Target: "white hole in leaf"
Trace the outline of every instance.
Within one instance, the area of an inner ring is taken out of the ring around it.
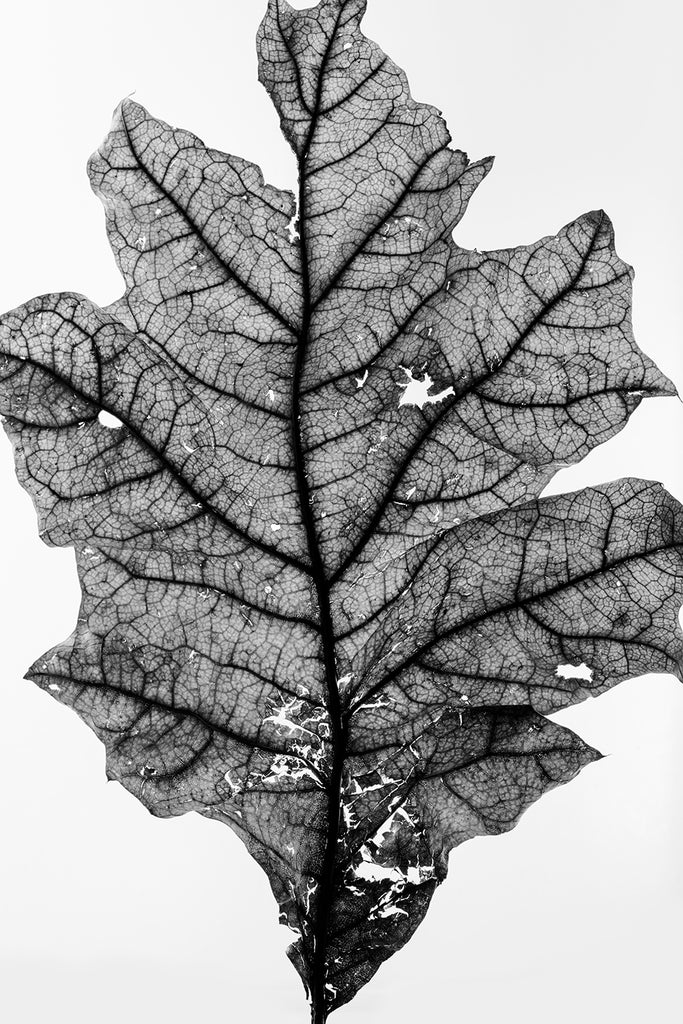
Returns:
[[[421,410],[425,405],[439,403],[449,396],[455,394],[452,385],[437,394],[429,395],[430,390],[435,384],[427,372],[421,381],[413,376],[412,368],[400,367],[408,379],[407,383],[398,383],[399,387],[404,390],[399,401],[399,408],[405,406],[416,406]]]
[[[280,524],[273,523],[272,525],[271,523],[271,531],[275,533],[281,531],[282,528]]]
[[[240,778],[232,779],[232,770],[230,769],[224,774],[224,778],[230,787],[232,797],[242,793],[244,788]]]
[[[593,670],[584,663],[578,665],[566,664],[558,664],[556,671],[556,676],[563,679],[592,681],[593,675]]]
[[[369,375],[369,370],[366,369],[363,376],[360,378],[355,378],[357,389],[362,389],[365,385],[368,379]]]
[[[401,882],[405,881],[406,877],[399,867],[388,867],[377,863],[372,860],[372,855],[366,846],[360,848],[363,861],[354,869],[355,877],[369,881],[379,881],[388,880],[394,882]]]
[[[289,240],[290,244],[295,244],[300,238],[300,234],[297,227],[298,221],[298,212],[295,212],[287,226],[289,235]]]
[[[117,429],[123,426],[122,421],[110,413],[105,410],[100,410],[98,416],[98,420],[101,425],[109,429]]]
[[[350,830],[354,829],[358,823],[357,817],[353,809],[345,803],[342,807],[342,811],[346,828]]]

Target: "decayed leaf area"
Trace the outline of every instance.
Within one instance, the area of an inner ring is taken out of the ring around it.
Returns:
[[[117,109],[110,135],[88,165],[92,186],[104,203],[108,235],[126,284],[125,297],[106,309],[72,293],[43,296],[4,316],[1,329],[1,409],[15,446],[18,477],[35,502],[45,542],[75,546],[84,598],[75,633],[32,666],[28,678],[79,713],[106,745],[108,773],[160,817],[194,811],[229,823],[267,873],[285,922],[299,934],[289,953],[310,994],[314,1023],[351,998],[416,929],[446,872],[449,850],[475,835],[506,832],[532,802],[600,756],[577,736],[544,716],[645,672],[681,672],[682,512],[659,484],[628,479],[562,497],[538,498],[553,474],[617,433],[645,396],[675,394],[675,389],[633,342],[630,313],[632,271],[616,255],[610,221],[592,212],[532,245],[491,252],[466,251],[451,239],[469,199],[492,165],[454,149],[438,110],[412,100],[404,73],[359,31],[365,0],[325,0],[306,12],[272,0],[258,35],[260,73],[298,162],[299,196],[267,186],[255,164],[210,149],[186,131],[171,128],[128,99]]]

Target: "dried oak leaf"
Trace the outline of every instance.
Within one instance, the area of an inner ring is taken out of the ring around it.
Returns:
[[[468,252],[452,242],[452,231],[491,164],[455,151],[438,111],[411,99],[404,73],[359,31],[365,0],[325,0],[305,12],[271,0],[258,37],[260,73],[298,160],[299,197],[266,185],[257,166],[213,150],[126,100],[88,170],[127,289],[122,300],[103,310],[75,293],[43,296],[6,315],[1,323],[0,406],[16,448],[17,475],[35,502],[45,542],[76,547],[84,600],[75,633],[33,666],[28,677],[79,713],[106,745],[108,772],[158,816],[195,811],[231,825],[267,873],[285,922],[299,934],[289,953],[308,990],[316,1024],[351,997],[414,932],[446,871],[449,850],[477,834],[508,831],[532,802],[600,756],[571,732],[543,716],[647,671],[681,672],[681,633],[676,620],[683,587],[683,510],[659,485],[627,479],[564,497],[537,498],[558,467],[574,462],[619,430],[644,396],[673,394],[674,388],[634,343],[630,320],[631,270],[617,257],[607,216],[592,212],[533,245],[493,252]]]

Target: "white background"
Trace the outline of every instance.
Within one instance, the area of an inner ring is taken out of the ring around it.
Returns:
[[[46,548],[38,541],[32,505],[14,480],[9,444],[0,443],[0,665],[0,1017],[9,1024],[178,1024],[182,1021],[305,1022],[307,1014],[299,981],[282,952],[287,940],[264,877],[228,829],[195,817],[157,821],[116,784],[106,784],[101,744],[77,718],[21,679],[28,665],[75,626],[78,596],[72,552]],[[513,834],[469,842],[451,856],[451,873],[416,935],[335,1022],[464,1021],[468,1024],[668,1023],[679,1020],[683,849],[683,690],[671,677],[644,677],[557,717],[610,756],[532,807]],[[674,0],[468,0],[372,0],[364,28],[408,71],[414,94],[443,108],[456,141],[474,157],[498,153],[495,170],[482,185],[457,236],[459,243],[484,249],[533,241],[590,208],[605,207],[616,224],[619,253],[636,267],[635,324],[641,345],[683,390],[682,254],[680,25]],[[294,166],[266,94],[257,82],[254,37],[264,1],[23,0],[2,14],[0,197],[2,222],[0,308],[6,309],[42,292],[71,289],[105,305],[120,294],[121,284],[106,242],[102,211],[87,187],[84,162],[108,130],[110,110],[129,93],[161,118],[194,131],[209,144],[254,159],[276,186],[293,186]],[[627,474],[658,479],[683,499],[683,407],[677,398],[646,402],[620,436],[556,479],[553,490],[568,490]]]

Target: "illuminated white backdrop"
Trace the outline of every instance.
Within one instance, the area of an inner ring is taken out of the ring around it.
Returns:
[[[307,1020],[300,981],[282,952],[288,940],[264,875],[228,829],[193,815],[169,821],[154,820],[130,795],[104,779],[104,750],[84,723],[21,678],[29,663],[74,629],[79,597],[72,551],[47,549],[38,540],[32,503],[14,480],[9,443],[0,442],[0,810],[0,1016],[10,1024],[179,1024],[188,1020],[287,1024]],[[472,841],[451,854],[449,877],[415,936],[335,1022],[463,1021],[468,1024],[671,1023],[678,1020],[683,896],[683,688],[670,677],[650,676],[624,684],[605,696],[554,716],[609,756],[536,804],[509,835]],[[639,344],[683,390],[683,248],[680,20],[674,0],[575,0],[571,4],[534,0],[372,0],[364,29],[407,70],[414,95],[443,109],[457,145],[476,158],[495,152],[497,162],[455,235],[462,245],[484,249],[530,242],[592,208],[604,207],[615,222],[619,254],[636,268],[634,319]],[[120,295],[122,285],[106,240],[101,206],[88,188],[84,162],[108,130],[111,109],[127,94],[170,123],[191,129],[209,144],[258,162],[273,185],[293,187],[295,162],[279,132],[275,112],[257,79],[254,38],[265,0],[119,1],[27,0],[3,10],[0,79],[2,265],[0,305],[4,310],[45,291],[76,290],[105,305]],[[620,435],[554,480],[551,491],[566,491],[627,475],[659,480],[683,500],[683,404],[674,398],[645,402]]]

